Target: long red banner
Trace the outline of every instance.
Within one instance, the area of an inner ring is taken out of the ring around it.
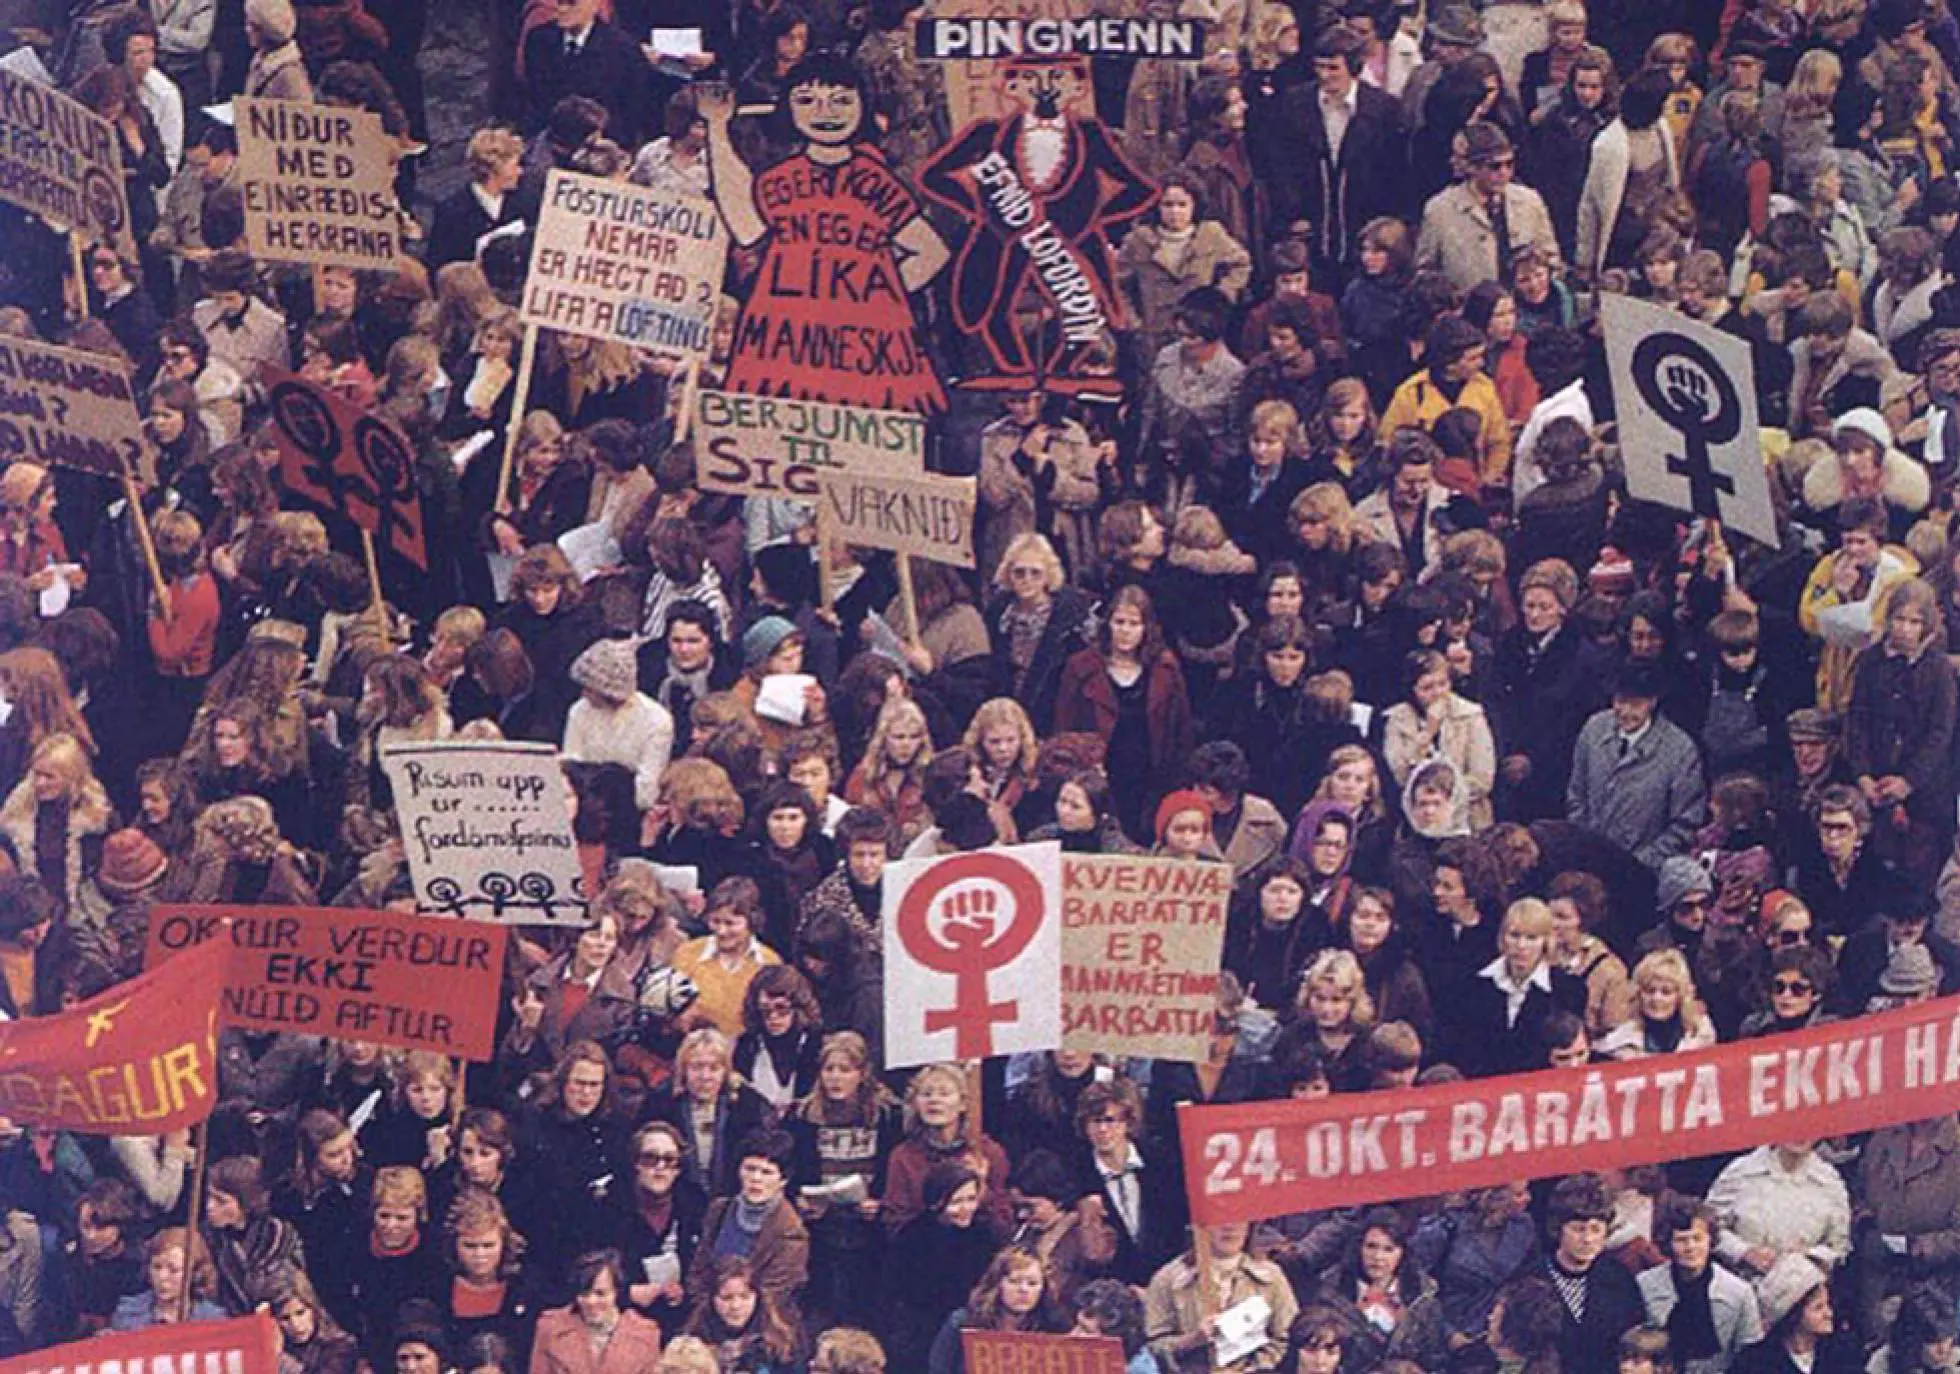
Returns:
[[[191,1126],[208,1116],[217,1103],[216,1034],[218,1000],[232,952],[228,943],[215,942],[58,1014],[0,1024],[0,1118],[89,1134],[159,1134]]]
[[[259,1313],[246,1317],[221,1321],[162,1324],[137,1331],[108,1333],[83,1341],[52,1347],[0,1362],[0,1374],[107,1374],[111,1371],[168,1370],[201,1371],[205,1374],[275,1374],[279,1357],[276,1333],[272,1317]]]
[[[1513,1181],[1746,1150],[1763,1144],[1865,1131],[1960,1111],[1960,996],[1853,1020],[1686,1053],[1485,1080],[1309,1100],[1180,1107],[1179,1130],[1193,1218],[1205,1224],[1258,1220],[1303,1211],[1431,1195]]]
[[[158,905],[152,910],[145,966],[156,968],[229,932],[236,950],[221,997],[221,1020],[224,1025],[361,1040],[482,1061],[493,1058],[508,929],[494,924],[413,916],[381,910],[274,906]]]

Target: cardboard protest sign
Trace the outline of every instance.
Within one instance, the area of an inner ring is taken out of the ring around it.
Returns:
[[[714,205],[704,198],[670,190],[657,190],[555,169],[548,176],[521,307],[524,323],[670,354],[705,357],[710,349],[726,260],[727,236]]]
[[[582,924],[588,903],[567,798],[568,789],[555,748],[546,744],[500,741],[388,745],[382,749],[382,761],[392,792],[419,906],[426,912],[519,925]]]
[[[60,229],[79,231],[89,239],[110,242],[125,259],[133,262],[136,254],[122,166],[120,139],[112,125],[66,95],[0,70],[0,198],[36,215]]]
[[[1004,42],[986,44],[990,59],[999,58],[997,107],[974,110],[970,122],[920,170],[920,192],[953,212],[966,226],[955,250],[950,293],[955,328],[982,341],[996,376],[973,380],[966,385],[1117,395],[1114,331],[1126,318],[1116,284],[1114,238],[1155,204],[1158,191],[1124,154],[1112,133],[1096,119],[1087,57],[1034,51],[1001,58]],[[1021,134],[1031,121],[1057,122],[1066,124],[1058,168]],[[1018,44],[1036,31],[1034,19],[1012,31]],[[1037,306],[1032,326],[1023,307],[1030,299]]]
[[[976,480],[932,475],[908,476],[859,474],[855,472],[823,470],[818,475],[820,517],[827,521],[831,535],[847,544],[891,550],[961,567],[976,567],[972,536],[976,501]]]
[[[817,474],[825,469],[868,475],[924,475],[925,421],[917,414],[828,405],[824,403],[705,390],[700,393],[695,432],[698,483],[703,490],[815,503],[818,492]]]
[[[0,1118],[90,1135],[156,1135],[192,1126],[208,1116],[218,1101],[216,1030],[220,996],[232,952],[227,944],[215,942],[59,1013],[0,1023]]]
[[[1772,548],[1779,544],[1761,448],[1752,357],[1747,341],[1654,304],[1619,295],[1603,294],[1599,304],[1629,492],[1636,498],[1714,519]]]
[[[245,1028],[354,1039],[484,1062],[494,1057],[500,986],[508,931],[501,926],[410,916],[384,911],[335,908],[159,905],[151,910],[146,965],[153,968],[184,951],[222,937],[227,919],[234,950],[222,996],[221,1023]]]
[[[377,114],[351,107],[304,104],[242,96],[233,101],[238,141],[237,177],[244,204],[246,248],[260,260],[391,272],[405,256],[400,234],[400,212],[394,185],[393,143]]]
[[[937,858],[894,861],[887,866],[883,887],[884,985],[886,1068],[1057,1048],[1060,1044],[1061,846],[1051,842],[983,850]]]
[[[142,1374],[164,1374],[173,1369],[182,1374],[276,1374],[280,1348],[273,1318],[262,1310],[246,1317],[215,1321],[164,1322],[132,1331],[107,1331],[83,1341],[49,1347],[0,1362],[0,1374]]]
[[[426,571],[427,557],[413,446],[398,427],[334,392],[297,376],[272,369],[266,371],[270,407],[281,458],[281,482],[286,491],[325,514],[342,516],[373,536],[377,549],[393,552]]]
[[[1701,1050],[1586,1067],[1325,1099],[1179,1109],[1179,1131],[1194,1221],[1204,1224],[1250,1221],[1337,1205],[1347,1207],[1486,1187],[1509,1182],[1748,1150],[1767,1143],[1853,1134],[1960,1110],[1960,996],[1845,1021]]]
[[[961,1335],[966,1374],[1124,1374],[1126,1366],[1121,1340],[1108,1336],[1053,1335],[1024,1332],[963,1329]]]
[[[1164,858],[1084,854],[1063,857],[1062,1011],[1064,1049],[1193,1062],[1206,1058],[1233,877],[1228,865]]]
[[[20,459],[78,469],[119,480],[125,469],[146,487],[155,483],[155,463],[131,382],[129,367],[117,359],[17,338],[0,338],[0,462]]]

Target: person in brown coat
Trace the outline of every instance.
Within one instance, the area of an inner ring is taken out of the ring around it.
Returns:
[[[657,1323],[621,1306],[620,1298],[627,1286],[623,1263],[618,1250],[608,1249],[586,1252],[572,1265],[571,1277],[576,1296],[568,1307],[548,1310],[539,1317],[528,1374],[641,1374],[657,1365],[661,1346],[661,1332]]]
[[[797,1322],[799,1297],[808,1279],[810,1240],[807,1228],[784,1192],[794,1154],[794,1142],[785,1131],[770,1129],[752,1132],[740,1145],[739,1186],[736,1195],[716,1198],[709,1206],[686,1282],[689,1293],[708,1291],[714,1262],[725,1256],[738,1256],[749,1261],[757,1290],[769,1296],[791,1324]]]

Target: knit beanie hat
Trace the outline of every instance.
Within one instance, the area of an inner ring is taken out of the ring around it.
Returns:
[[[771,593],[784,604],[794,607],[806,606],[815,600],[818,592],[816,567],[809,550],[801,545],[789,542],[768,545],[756,551],[753,557],[756,569]]]
[[[637,657],[630,641],[623,639],[602,639],[591,644],[575,660],[569,673],[574,683],[613,703],[629,702],[637,690]]]
[[[1879,447],[1881,453],[1891,450],[1894,441],[1892,431],[1888,423],[1878,411],[1867,407],[1858,407],[1846,412],[1835,420],[1832,430],[1833,440],[1839,439],[1848,433],[1861,434]]]
[[[742,648],[745,666],[752,669],[761,667],[787,638],[799,631],[791,621],[779,616],[766,616],[760,620],[743,635]]]
[[[276,46],[291,41],[298,27],[295,11],[289,0],[246,0],[245,17],[258,28],[269,44]]]
[[[1939,971],[1930,951],[1922,943],[1901,944],[1892,950],[1879,984],[1880,991],[1889,996],[1907,996],[1931,993],[1939,985]]]
[[[1157,842],[1163,844],[1170,821],[1181,812],[1192,810],[1201,811],[1209,825],[1213,818],[1213,809],[1210,803],[1195,790],[1181,789],[1167,794],[1160,803],[1155,816],[1155,831]]]
[[[134,895],[151,886],[161,879],[168,867],[168,856],[147,834],[137,828],[126,828],[109,835],[103,845],[101,865],[97,875],[97,883],[106,892],[116,895]]]
[[[1684,898],[1694,893],[1711,894],[1715,891],[1713,878],[1707,868],[1696,859],[1683,855],[1676,855],[1665,860],[1659,872],[1657,883],[1657,903],[1662,912],[1670,912]]]

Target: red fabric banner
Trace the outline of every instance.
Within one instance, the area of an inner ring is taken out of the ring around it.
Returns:
[[[148,1369],[153,1374],[164,1374],[174,1368],[178,1374],[276,1374],[279,1349],[273,1319],[261,1312],[247,1317],[221,1321],[164,1324],[132,1332],[111,1332],[83,1341],[56,1346],[0,1362],[0,1374],[117,1374]]]
[[[1124,1374],[1125,1366],[1121,1344],[1115,1337],[1091,1337],[998,1331],[964,1330],[961,1334],[966,1374]]]
[[[1179,1129],[1192,1217],[1206,1224],[1256,1220],[1334,1206],[1353,1206],[1539,1178],[1746,1150],[1772,1142],[1824,1138],[1960,1111],[1960,996],[1843,1022],[1686,1053],[1423,1088],[1331,1096],[1319,1100],[1180,1107]]]
[[[218,1003],[231,953],[228,944],[216,942],[56,1015],[0,1023],[0,1118],[89,1134],[162,1134],[205,1120],[217,1103],[216,1030]]]
[[[508,928],[488,923],[422,917],[377,910],[272,906],[158,905],[151,912],[145,965],[152,968],[220,936],[227,918],[236,950],[220,1005],[223,1025],[360,1040],[484,1062],[493,1059]]]

